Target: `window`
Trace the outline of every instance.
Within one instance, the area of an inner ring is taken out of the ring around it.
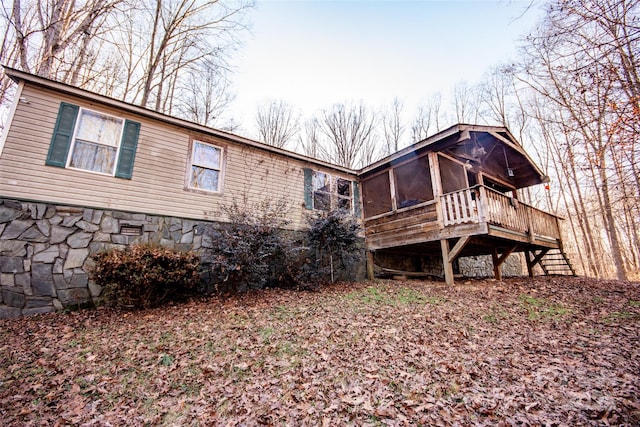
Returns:
[[[106,174],[113,175],[115,169],[116,157],[122,136],[124,120],[89,110],[81,109],[76,126],[76,130],[68,163],[68,167]]]
[[[423,156],[394,168],[397,203],[399,209],[407,207],[428,201],[434,200],[428,156]]]
[[[389,175],[387,171],[383,173],[362,181],[362,185],[364,212],[364,216],[365,218],[392,211],[392,203],[391,196]]]
[[[467,177],[466,170],[463,165],[444,156],[439,156],[438,158],[443,195],[445,194],[468,188]]]
[[[220,181],[222,157],[222,148],[199,141],[194,141],[191,160],[191,164],[189,176],[189,187],[195,189],[216,192],[220,192]]]
[[[352,199],[351,195],[352,193],[352,182],[350,181],[339,178],[337,178],[337,208],[349,211],[351,211]]]
[[[342,209],[351,211],[356,205],[355,214],[360,215],[357,205],[353,200],[358,197],[358,192],[357,185],[352,181],[338,177],[334,177],[327,173],[305,169],[305,204],[308,209],[327,211],[334,209]]]
[[[139,123],[66,103],[61,102],[55,127],[46,161],[46,165],[58,167],[78,169],[128,179],[132,178],[134,164],[140,127]]]
[[[315,171],[313,173],[313,209],[327,211],[331,210],[331,194],[330,175]]]

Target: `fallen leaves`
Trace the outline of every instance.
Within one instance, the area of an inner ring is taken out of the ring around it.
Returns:
[[[266,290],[224,299],[207,299],[140,312],[125,313],[104,309],[0,321],[0,415],[3,425],[278,425],[636,425],[640,423],[640,288],[639,284],[578,278],[537,278],[500,281],[476,280],[449,288],[440,282],[384,281],[331,286],[317,293]]]

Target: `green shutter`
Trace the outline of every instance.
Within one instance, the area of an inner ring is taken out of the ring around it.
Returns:
[[[304,168],[304,191],[305,209],[313,209],[313,171],[308,168]]]
[[[354,211],[354,215],[359,218],[361,217],[361,202],[360,191],[358,183],[355,181],[352,182],[353,186],[353,199]]]
[[[122,138],[119,156],[115,176],[120,178],[131,179],[133,171],[134,164],[140,127],[140,123],[126,120],[124,126],[124,130]]]
[[[79,110],[78,106],[62,102],[60,105],[57,119],[46,160],[46,165],[61,167],[66,167],[67,158],[73,135],[77,116]]]

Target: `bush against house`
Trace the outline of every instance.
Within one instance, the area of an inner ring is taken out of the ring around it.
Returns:
[[[199,255],[192,251],[184,252],[156,245],[135,245],[121,249],[114,249],[96,254],[92,280],[104,288],[103,298],[106,303],[123,308],[139,309],[157,306],[169,301],[183,298],[198,293],[233,293],[268,287],[277,287],[295,289],[312,289],[337,279],[353,278],[351,267],[357,257],[359,227],[354,217],[348,212],[341,210],[319,213],[308,217],[309,228],[306,232],[286,230],[288,212],[286,201],[265,201],[255,206],[248,207],[247,203],[233,203],[223,209],[230,222],[211,224],[205,231],[209,246]]]
[[[182,252],[164,247],[144,244],[146,245],[134,245],[121,249],[114,249],[96,254],[93,278],[97,284],[104,287],[103,297],[106,303],[123,308],[133,308],[137,309],[158,306],[170,300],[181,299],[193,293],[199,281],[199,269],[200,263],[199,256],[192,251]]]
[[[315,267],[315,273],[324,282],[335,282],[337,270],[345,272],[339,277],[352,280],[355,270],[355,264],[360,247],[358,245],[358,235],[360,227],[356,220],[350,212],[342,209],[337,209],[308,217],[309,228],[308,235],[308,241]]]
[[[209,292],[231,293],[251,289],[261,289],[269,286],[298,289],[309,289],[334,280],[338,269],[349,267],[357,250],[357,235],[359,228],[351,213],[339,210],[309,216],[309,229],[304,232],[286,230],[288,210],[286,200],[272,201],[266,200],[254,206],[250,206],[245,202],[241,203],[235,202],[223,209],[230,222],[226,224],[213,226],[206,231],[212,247],[204,255],[203,273],[208,283],[207,288]]]
[[[245,198],[241,203],[235,200],[229,205],[223,206],[222,210],[229,220],[229,223],[212,225],[205,231],[211,243],[209,249],[204,255],[203,273],[208,284],[206,291],[228,293],[263,288],[276,280],[278,259],[290,243],[285,241],[283,229],[289,222],[287,218],[287,203],[283,200],[274,201],[267,200],[255,205],[249,205]]]

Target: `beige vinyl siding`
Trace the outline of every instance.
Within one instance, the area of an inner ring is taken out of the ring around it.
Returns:
[[[157,120],[139,116],[25,83],[22,95],[29,103],[18,104],[0,160],[0,196],[36,201],[209,220],[224,220],[221,207],[234,201],[241,203],[246,198],[249,209],[265,199],[273,201],[283,198],[287,201],[292,228],[304,227],[304,215],[309,212],[304,207],[304,167],[322,171],[326,168],[296,159],[176,126]],[[141,126],[132,179],[128,180],[77,170],[46,166],[45,162],[60,103],[64,101],[90,109],[139,122]],[[189,168],[192,138],[222,147],[224,151],[220,194],[188,190],[186,178]],[[337,174],[353,181],[354,176]],[[331,174],[336,175],[335,171],[326,170]]]

